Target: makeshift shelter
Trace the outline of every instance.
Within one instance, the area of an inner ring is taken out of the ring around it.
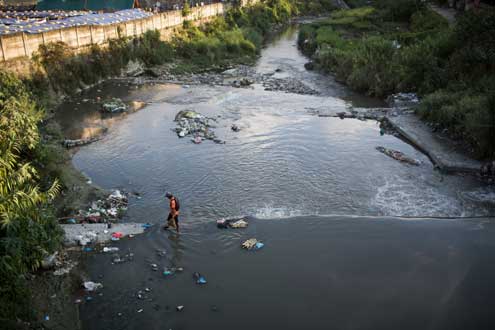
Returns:
[[[110,11],[114,11],[134,8],[139,7],[139,0],[38,0],[37,10],[75,10]]]

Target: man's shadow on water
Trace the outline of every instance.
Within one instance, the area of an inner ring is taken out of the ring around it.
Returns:
[[[168,239],[170,246],[170,257],[169,261],[170,261],[172,267],[182,267],[182,261],[184,249],[183,240],[180,234],[170,231],[168,233]]]

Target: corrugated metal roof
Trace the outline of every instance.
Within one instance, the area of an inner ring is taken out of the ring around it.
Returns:
[[[52,10],[56,9],[65,10],[118,10],[129,9],[133,7],[134,0],[38,0],[37,10]]]

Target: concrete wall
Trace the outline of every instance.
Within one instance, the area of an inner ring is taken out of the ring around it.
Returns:
[[[215,16],[223,14],[226,10],[228,5],[221,3],[217,3],[200,7],[192,7],[191,14],[187,17],[182,17],[181,11],[169,11],[157,14],[147,18],[117,24],[101,26],[96,25],[90,26],[71,27],[37,34],[30,34],[22,33],[0,36],[0,62],[5,62],[19,59],[20,58],[31,58],[33,54],[38,50],[40,45],[61,41],[72,47],[77,51],[86,49],[93,44],[103,45],[107,44],[109,40],[117,38],[120,31],[121,36],[132,37],[138,36],[150,30],[159,30],[162,34],[162,38],[166,39],[170,37],[172,28],[182,25],[184,20],[201,21],[210,19]],[[260,0],[244,0],[242,5],[252,5]],[[3,64],[8,66],[8,62]]]

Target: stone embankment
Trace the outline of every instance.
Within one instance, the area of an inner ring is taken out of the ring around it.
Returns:
[[[387,116],[386,119],[391,126],[406,140],[429,157],[436,167],[443,171],[451,173],[462,173],[479,174],[481,169],[482,163],[467,156],[453,141],[448,138],[432,132],[431,128],[422,121],[413,113],[406,113],[396,116]]]
[[[415,95],[406,93],[393,95],[388,99],[390,108],[353,108],[343,112],[329,110],[324,112],[318,111],[317,115],[323,117],[338,117],[342,119],[349,118],[377,120],[385,124],[386,129],[393,132],[408,142],[429,157],[433,164],[443,172],[452,173],[480,174],[483,164],[479,161],[470,157],[464,149],[453,140],[436,132],[416,115],[412,109],[419,101]]]

